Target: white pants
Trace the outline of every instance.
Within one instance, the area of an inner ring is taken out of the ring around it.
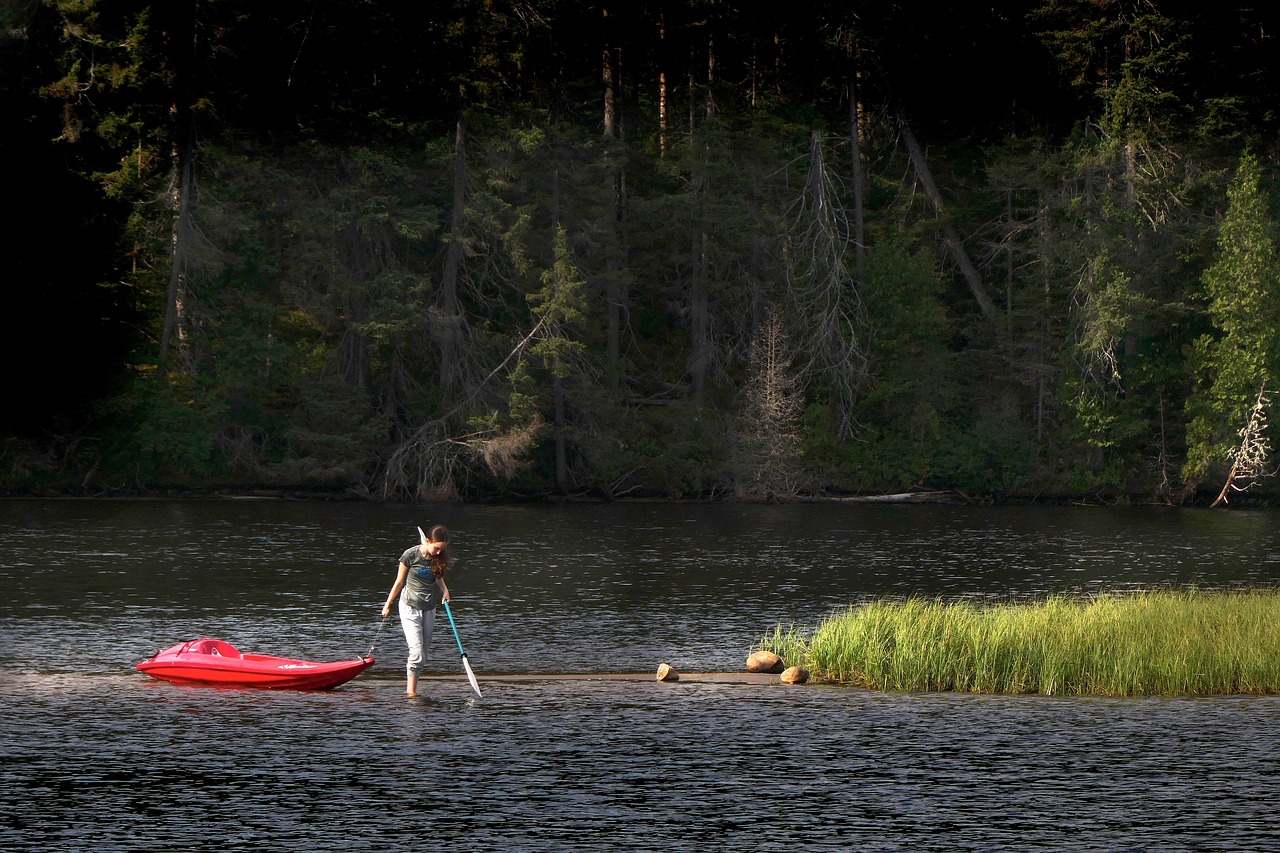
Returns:
[[[415,677],[419,675],[427,659],[434,621],[435,610],[423,610],[409,606],[401,600],[399,604],[399,613],[408,648],[407,674]]]

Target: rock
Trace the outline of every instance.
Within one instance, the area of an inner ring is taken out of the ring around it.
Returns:
[[[799,666],[792,666],[785,669],[780,676],[780,681],[785,684],[802,684],[808,681],[810,674],[808,670]]]
[[[781,659],[776,654],[766,651],[759,651],[750,655],[746,661],[746,668],[748,672],[759,673],[781,673],[785,668]]]
[[[657,670],[657,680],[663,682],[678,681],[680,677],[678,672],[667,663],[661,663]]]

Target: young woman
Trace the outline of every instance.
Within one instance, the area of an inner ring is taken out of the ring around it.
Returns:
[[[400,558],[397,577],[380,614],[385,618],[389,615],[393,601],[399,596],[399,613],[408,647],[406,696],[416,696],[418,679],[428,654],[437,602],[452,600],[444,577],[452,564],[449,548],[449,532],[443,525],[435,525],[428,536],[418,527],[421,543],[405,551]]]

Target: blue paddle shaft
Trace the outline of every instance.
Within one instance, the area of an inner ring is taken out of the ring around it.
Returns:
[[[461,658],[468,680],[475,691],[478,695],[482,696],[478,683],[469,663],[466,652],[463,648],[448,602],[443,602],[456,641],[458,646]]]
[[[467,655],[463,648],[448,602],[443,602],[450,625],[459,649],[460,654],[464,659]]]

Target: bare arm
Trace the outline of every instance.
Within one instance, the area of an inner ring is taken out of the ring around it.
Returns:
[[[398,574],[388,597],[382,609],[381,614],[384,618],[389,615],[392,604],[402,589],[407,578],[408,568],[402,561],[398,567]]]
[[[436,577],[436,584],[441,593],[443,602],[450,602],[451,598],[449,590],[445,582],[443,577]]]

